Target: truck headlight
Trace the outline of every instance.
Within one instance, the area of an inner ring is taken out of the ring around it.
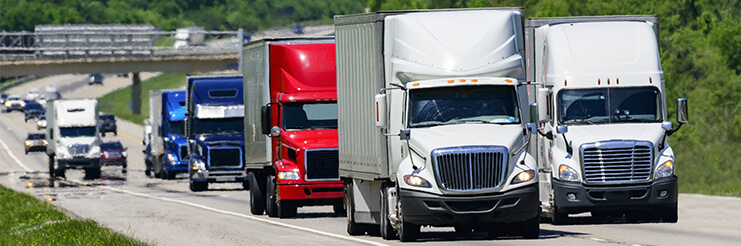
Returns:
[[[654,179],[656,179],[668,177],[674,174],[674,166],[673,162],[670,160],[663,163],[657,167],[654,175]]]
[[[572,168],[562,164],[562,165],[559,166],[559,177],[561,180],[573,182],[579,182],[579,174]]]
[[[283,180],[296,180],[300,179],[300,177],[298,173],[298,171],[280,171],[282,172],[278,172],[278,174],[277,178]]]
[[[415,175],[405,175],[403,178],[405,182],[406,183],[411,186],[430,188],[431,184],[425,179],[419,176]]]
[[[169,163],[176,162],[176,159],[174,155],[170,153],[168,154],[167,155],[167,162]]]
[[[528,171],[523,171],[518,174],[512,181],[511,184],[515,184],[525,182],[532,180],[535,176],[535,171],[533,170],[526,170]]]
[[[198,171],[201,169],[205,169],[204,166],[204,164],[202,160],[194,158],[192,158],[190,159],[191,163],[191,169],[194,171]]]

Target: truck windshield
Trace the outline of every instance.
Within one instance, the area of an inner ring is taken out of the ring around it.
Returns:
[[[169,125],[168,135],[184,135],[184,121],[171,121]]]
[[[63,137],[92,137],[96,136],[96,127],[63,127],[61,128],[60,129],[60,136]]]
[[[519,111],[517,109],[517,99],[514,86],[465,86],[409,90],[409,127],[423,127],[453,124],[480,123],[511,124],[516,124],[520,123]]]
[[[283,104],[283,128],[286,130],[305,129],[337,129],[337,104],[334,102],[330,103],[289,103]]]
[[[594,124],[628,122],[660,122],[662,118],[660,104],[661,97],[657,88],[653,87],[645,87],[643,88],[620,88],[598,89],[583,89],[567,90],[560,92],[558,96],[559,114],[558,118],[559,123],[568,124]]]
[[[232,133],[237,134],[241,134],[245,131],[243,129],[244,123],[244,119],[240,117],[238,118],[231,118],[209,119],[203,119],[193,118],[193,123],[192,125],[194,134],[228,134]]]

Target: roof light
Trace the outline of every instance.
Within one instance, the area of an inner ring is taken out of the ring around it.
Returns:
[[[447,83],[453,83],[456,81],[452,80],[448,80]]]
[[[478,80],[476,79],[472,79],[471,82],[478,82]]]
[[[414,83],[413,86],[419,86],[419,83]]]
[[[649,83],[652,84],[652,79],[653,78],[649,77]]]
[[[464,79],[460,79],[459,82],[466,82],[466,80]]]
[[[598,81],[598,85],[601,85],[601,82],[599,78],[598,79],[597,83]]]
[[[610,79],[608,77],[607,82],[607,84],[610,85]]]
[[[509,83],[513,83],[513,80],[509,79],[506,79],[505,82]]]
[[[564,80],[564,86],[567,86],[567,80]]]
[[[619,78],[616,78],[616,84],[619,85]]]

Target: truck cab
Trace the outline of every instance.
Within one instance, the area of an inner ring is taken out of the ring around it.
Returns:
[[[251,206],[253,215],[265,212],[272,217],[294,217],[297,212],[297,207],[317,205],[334,205],[333,210],[338,213],[343,212],[342,187],[338,172],[337,117],[337,106],[334,38],[318,37],[316,38],[279,38],[253,42],[245,45],[245,88],[254,93],[253,97],[245,97],[247,131],[258,130],[257,136],[248,133],[246,141],[250,144],[247,162],[251,185]]]
[[[538,112],[540,120],[539,135],[534,137],[531,153],[537,157],[539,165],[541,205],[545,214],[556,224],[568,223],[569,214],[589,212],[595,217],[620,216],[631,222],[660,219],[666,222],[677,222],[677,177],[675,173],[675,154],[666,139],[688,120],[686,99],[678,99],[677,118],[678,125],[675,129],[667,117],[666,90],[658,46],[658,16],[599,16],[594,17],[537,18],[526,20],[529,55],[528,77],[534,84],[530,90],[532,100],[542,106]]]
[[[190,190],[195,191],[203,191],[208,189],[208,183],[238,182],[243,184],[243,188],[248,189],[247,177],[244,164],[244,113],[242,76],[228,75],[187,76],[187,110],[186,131],[188,143]]]
[[[64,177],[66,169],[85,169],[85,179],[95,179],[100,177],[101,171],[101,150],[100,146],[101,142],[98,126],[98,99],[61,99],[48,101],[46,115],[47,120],[46,135],[47,144],[46,152],[48,156],[50,176],[54,178],[55,176]]]
[[[154,176],[158,178],[169,179],[174,179],[177,173],[188,172],[188,146],[186,137],[184,136],[185,132],[186,92],[182,90],[165,90],[163,91],[150,91],[150,113],[152,141],[150,151],[154,161],[153,166]]]

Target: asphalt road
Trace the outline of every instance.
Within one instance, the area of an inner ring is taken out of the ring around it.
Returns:
[[[143,132],[141,126],[118,119],[118,136],[106,135],[105,140],[119,139],[128,149],[129,173],[123,174],[120,167],[104,167],[101,178],[96,180],[83,180],[84,173],[80,170],[67,170],[67,180],[48,181],[46,154],[42,152],[24,154],[23,141],[28,132],[36,132],[35,123],[23,121],[22,112],[0,114],[0,184],[44,199],[77,217],[94,220],[105,226],[143,241],[161,245],[351,245],[359,244],[398,245],[399,241],[388,241],[372,236],[348,236],[345,231],[346,215],[333,213],[331,206],[298,208],[299,216],[294,219],[280,219],[251,215],[249,211],[249,191],[242,190],[240,184],[212,184],[209,191],[196,193],[189,191],[186,177],[182,175],[175,180],[160,180],[145,176],[141,141]],[[450,228],[423,228],[420,241],[425,244],[444,245],[487,245],[491,244],[512,245],[739,245],[741,241],[741,198],[718,197],[688,194],[681,194],[679,204],[679,222],[675,224],[651,222],[645,223],[627,223],[621,218],[594,219],[584,214],[573,217],[571,225],[555,226],[542,222],[540,238],[536,240],[508,239],[490,240],[480,233],[456,233]],[[46,84],[55,83],[64,97],[97,97],[130,83],[130,79],[107,76],[103,86],[87,86],[87,75],[63,75],[49,77],[11,89],[10,93],[22,95],[30,88],[38,88],[43,91]]]

